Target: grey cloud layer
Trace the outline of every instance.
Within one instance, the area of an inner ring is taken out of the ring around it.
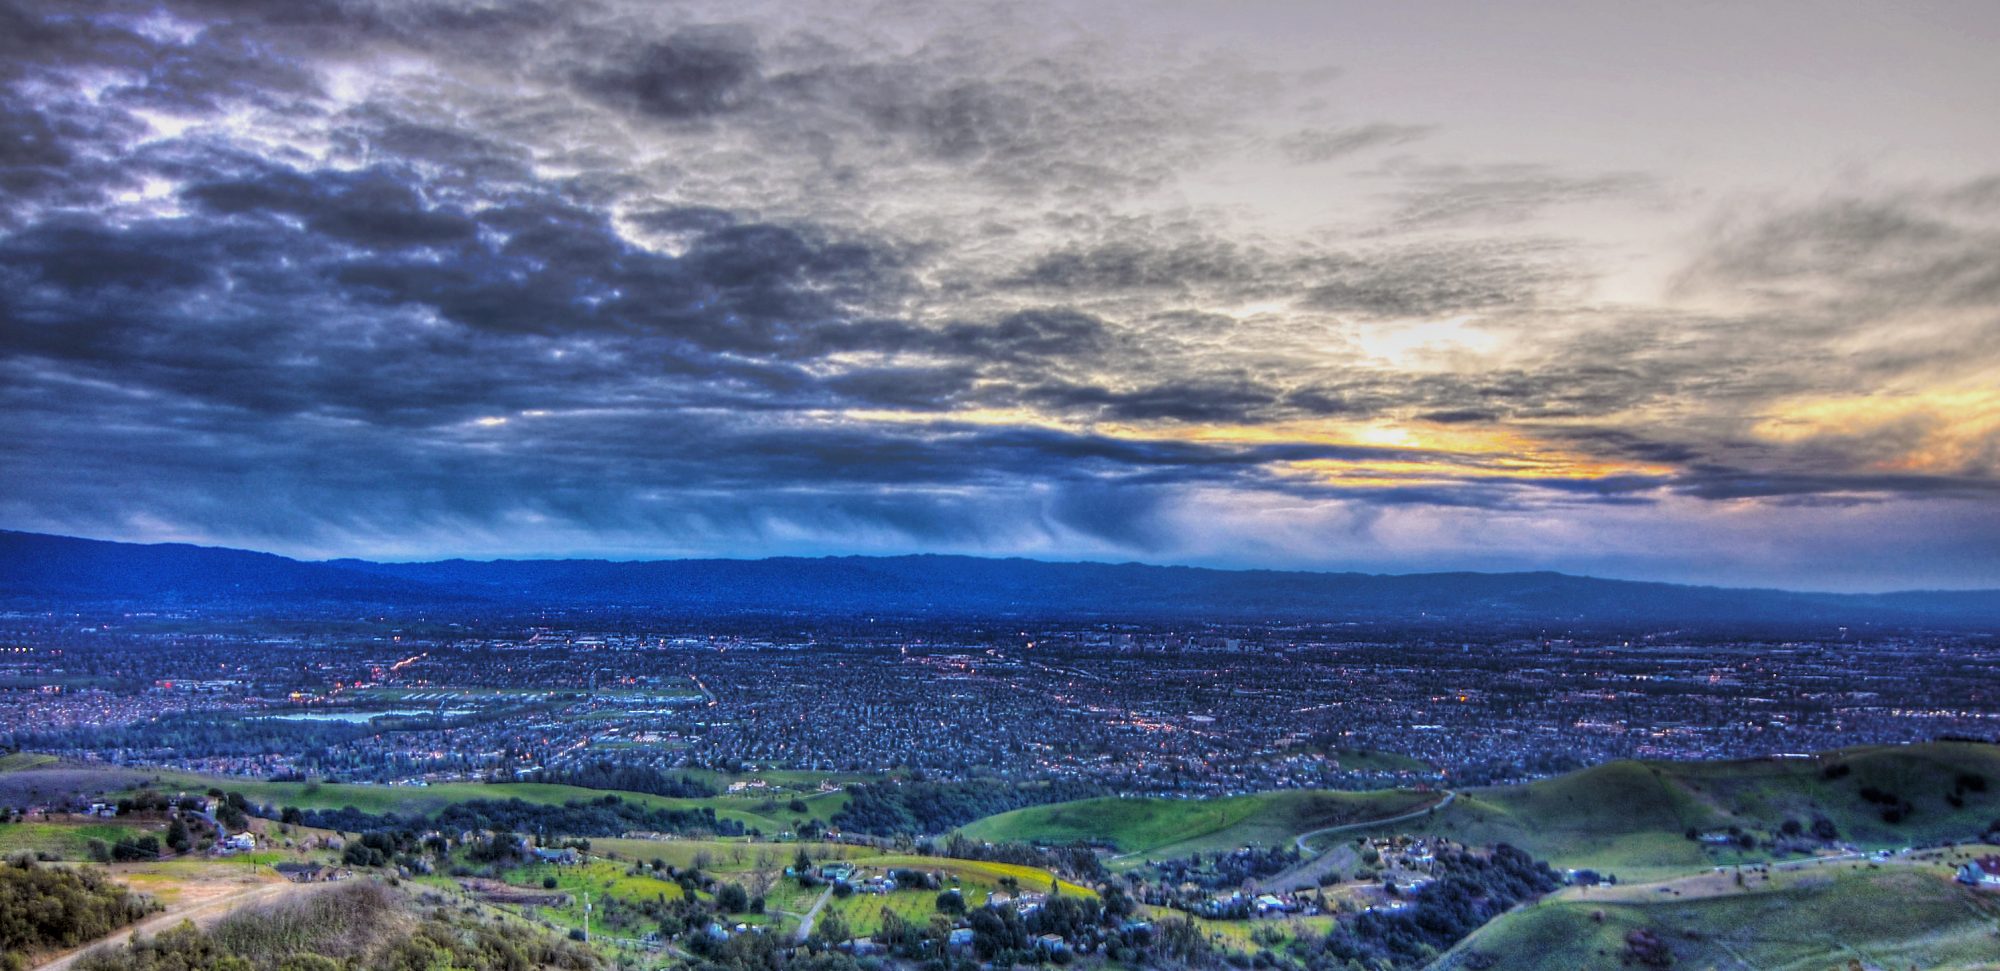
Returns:
[[[1254,150],[1315,171],[1368,152],[1418,152],[1432,127],[1385,121],[1256,137],[1249,119],[1293,80],[1222,55],[1181,65],[1121,61],[1090,39],[1031,44],[1008,9],[950,14],[906,37],[777,14],[566,4],[324,3],[0,6],[0,360],[10,421],[0,440],[8,525],[186,536],[344,552],[395,536],[518,530],[535,542],[700,551],[930,548],[1182,555],[1190,511],[1240,495],[1249,531],[1263,508],[1486,510],[1522,516],[1710,498],[1993,501],[1993,454],[1951,474],[1886,474],[1867,465],[1881,442],[1788,449],[1749,440],[1745,427],[1763,402],[1820,388],[1841,341],[1915,305],[1966,313],[1990,335],[2000,306],[1994,182],[1781,210],[1723,228],[1682,286],[1757,294],[1759,306],[1712,314],[1592,306],[1588,260],[1571,241],[1516,227],[1548,208],[1646,196],[1651,175],[1569,173],[1545,164],[1460,165],[1396,158],[1361,175],[1390,205],[1368,230],[1278,237],[1170,198],[1183,175]],[[1590,456],[1666,469],[1585,479],[1508,473],[1479,451],[1179,435],[1182,430],[1325,420],[1516,428]],[[1376,352],[1377,337],[1407,322],[1470,316],[1514,351],[1474,367],[1416,366]],[[1297,473],[1297,463],[1426,464],[1409,482],[1342,484]],[[1987,358],[1908,350],[1840,368],[1966,372]]]

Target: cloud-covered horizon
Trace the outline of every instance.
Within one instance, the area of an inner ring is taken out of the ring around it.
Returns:
[[[1663,119],[1651,135],[1540,118],[1537,100],[1453,108],[1379,92],[1411,78],[1357,45],[1301,50],[1262,6],[1221,32],[1113,4],[1085,15],[1059,6],[784,5],[325,0],[286,4],[90,1],[0,8],[0,526],[140,541],[190,540],[309,556],[698,555],[941,552],[1338,569],[1554,569],[1640,578],[1850,589],[2000,586],[2000,170],[1945,155],[1893,156],[1930,119],[1856,110],[1847,157],[1802,180],[1816,152],[1747,165],[1729,146],[1791,64],[1746,74],[1743,116],[1675,126],[1669,94],[1626,106]],[[1909,25],[1939,86],[1974,84],[1950,38]],[[1991,122],[1968,115],[1936,145],[1991,145]],[[1495,93],[1572,90],[1525,67]],[[1378,23],[1377,53],[1423,31]]]

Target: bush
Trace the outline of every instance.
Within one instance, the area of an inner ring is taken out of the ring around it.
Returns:
[[[42,866],[25,861],[0,867],[0,953],[26,953],[71,947],[101,937],[158,909],[150,899],[135,894],[97,871]]]

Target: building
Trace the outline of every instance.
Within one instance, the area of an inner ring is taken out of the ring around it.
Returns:
[[[2000,889],[2000,856],[1989,855],[1969,862],[1960,867],[1957,873],[1957,880],[1962,883],[1973,886],[1990,889]]]

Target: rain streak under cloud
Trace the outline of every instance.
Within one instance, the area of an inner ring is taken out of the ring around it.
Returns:
[[[1365,570],[1540,569],[1693,581],[1859,589],[2000,584],[2000,130],[1991,118],[2000,12],[1983,6],[1763,4],[1740,10],[1607,4],[853,4],[466,3],[457,0],[131,3],[0,4],[0,526],[120,539],[205,541],[309,556],[714,555],[935,552]]]

